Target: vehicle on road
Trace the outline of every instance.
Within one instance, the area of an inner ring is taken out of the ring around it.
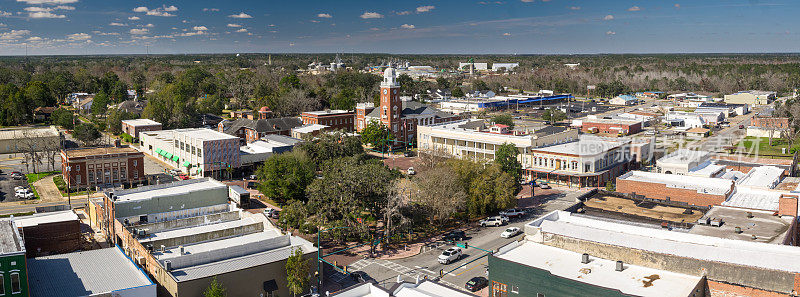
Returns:
[[[460,248],[456,247],[452,247],[442,252],[442,254],[438,256],[438,262],[442,264],[448,264],[458,260],[463,256],[462,251]]]
[[[505,216],[509,218],[515,218],[524,215],[525,213],[523,210],[519,209],[515,209],[511,208],[513,209],[503,210],[505,211],[500,211],[499,215]]]
[[[488,280],[484,277],[474,277],[465,283],[465,288],[471,292],[475,292],[480,290],[488,285]]]
[[[516,227],[509,227],[503,232],[502,232],[500,236],[503,238],[510,238],[515,236],[521,232],[520,228]]]
[[[374,279],[367,274],[366,272],[362,271],[355,271],[350,273],[350,275],[353,280],[354,281],[359,283],[364,282],[368,282]]]
[[[12,178],[16,180],[20,180],[25,178],[25,175],[20,172],[15,171],[10,174]]]
[[[413,167],[409,167],[407,170],[407,174],[410,175],[415,175],[416,173]]]
[[[20,189],[15,192],[15,196],[20,199],[31,199],[35,198],[35,194],[29,189]]]
[[[739,125],[739,129],[744,129],[744,125]]]
[[[258,179],[256,175],[249,175],[248,178],[250,180],[256,180]]]
[[[266,217],[271,218],[276,218],[277,216],[276,212],[278,212],[278,211],[272,208],[265,208],[263,212]]]
[[[186,175],[181,173],[181,174],[178,175],[178,177],[182,180],[186,180],[190,179],[190,177]]]
[[[494,216],[496,217],[490,217],[483,220],[479,221],[479,225],[482,227],[495,226],[500,226],[504,225],[508,222],[507,221],[498,216]]]
[[[466,235],[464,231],[460,230],[454,230],[447,233],[443,236],[443,240],[448,241],[458,241],[466,239]]]
[[[551,189],[551,186],[550,188],[549,184],[543,182],[539,184],[539,188],[544,189]]]

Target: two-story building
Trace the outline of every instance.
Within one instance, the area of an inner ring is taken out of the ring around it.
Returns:
[[[112,187],[120,185],[130,186],[145,181],[146,177],[144,172],[143,153],[129,147],[96,147],[92,148],[67,149],[61,151],[62,171],[65,181],[70,188],[77,188]]]
[[[301,118],[303,125],[314,125],[314,124],[327,126],[332,130],[342,130],[348,132],[352,132],[354,128],[355,113],[353,111],[341,110],[325,110],[321,111],[310,111],[301,113]]]
[[[132,120],[122,120],[121,125],[123,133],[130,135],[135,138],[138,138],[140,132],[153,131],[157,131],[162,130],[162,124],[158,122],[154,121],[150,119],[134,119]]]
[[[291,136],[291,129],[304,125],[299,117],[285,117],[283,118],[274,118],[253,120],[245,118],[238,119],[233,121],[224,120],[218,123],[217,130],[224,133],[241,138],[244,143],[252,143],[267,135],[274,134],[278,134],[286,136]]]
[[[237,169],[241,167],[240,150],[240,138],[206,128],[189,128],[187,129],[180,129],[146,132],[140,133],[141,150],[186,173],[197,176],[208,176],[216,171],[227,170],[228,168]]]

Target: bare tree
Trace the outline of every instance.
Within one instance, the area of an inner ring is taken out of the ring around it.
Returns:
[[[423,172],[416,179],[416,184],[419,189],[419,195],[414,196],[414,200],[424,206],[429,211],[429,219],[432,223],[436,221],[444,221],[448,219],[466,204],[467,195],[456,174],[453,174],[450,168],[444,166],[440,166]]]
[[[386,243],[390,243],[393,234],[398,230],[402,229],[408,224],[410,220],[402,214],[402,209],[406,207],[411,200],[414,192],[418,191],[415,185],[407,179],[401,179],[394,182],[390,189],[386,205],[383,210],[385,233]]]

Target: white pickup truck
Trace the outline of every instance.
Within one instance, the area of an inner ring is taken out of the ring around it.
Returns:
[[[500,214],[501,215],[511,218],[513,218],[521,216],[525,214],[525,213],[523,210],[519,209],[509,209],[507,210],[501,211]]]
[[[447,264],[451,263],[460,259],[462,255],[462,251],[460,248],[456,247],[452,247],[442,252],[442,254],[438,256],[438,262],[442,264]]]

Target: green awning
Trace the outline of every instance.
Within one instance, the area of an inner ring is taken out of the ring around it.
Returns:
[[[157,149],[156,148],[155,153],[160,154],[161,154],[162,150],[161,149]]]
[[[172,156],[171,159],[176,162],[180,161],[179,160],[179,158],[176,154],[175,156]]]
[[[188,161],[184,161],[182,165],[184,167],[190,167],[191,165]]]
[[[168,159],[172,158],[173,155],[171,153],[167,153],[163,156],[166,157]]]

